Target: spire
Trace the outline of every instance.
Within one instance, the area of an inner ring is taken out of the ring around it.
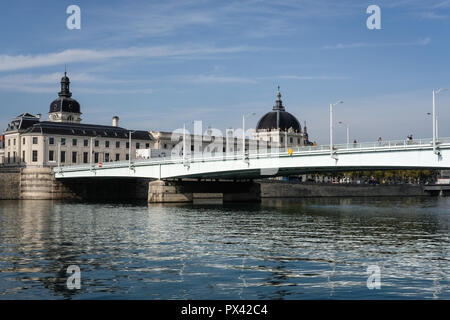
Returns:
[[[67,75],[66,66],[65,69],[64,75],[61,79],[61,91],[57,94],[61,97],[71,97],[72,95],[72,93],[70,91],[70,81]]]
[[[280,88],[280,86],[278,86],[278,90],[276,103],[275,104],[273,108],[273,110],[279,110],[284,111],[285,109],[283,105],[282,104]]]

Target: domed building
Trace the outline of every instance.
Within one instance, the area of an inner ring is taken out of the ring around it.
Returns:
[[[272,110],[261,117],[256,126],[254,136],[254,140],[265,141],[272,147],[288,148],[309,145],[313,145],[308,139],[308,135],[305,121],[304,126],[302,131],[300,123],[296,117],[287,111],[283,105],[281,98],[280,88],[278,86],[277,100],[276,100]]]
[[[148,131],[126,129],[119,126],[119,119],[116,115],[112,119],[112,125],[85,124],[81,122],[81,108],[77,100],[73,99],[70,90],[70,81],[66,72],[61,79],[61,89],[58,94],[58,98],[51,102],[48,114],[48,121],[42,121],[41,114],[33,115],[29,113],[23,113],[12,119],[4,133],[5,146],[3,164],[13,166],[38,166],[36,167],[63,165],[90,164],[102,162],[121,161],[135,159],[139,149],[150,149],[154,144],[154,140]]]
[[[65,72],[61,80],[61,90],[58,94],[59,97],[53,101],[50,105],[49,116],[49,121],[60,122],[69,122],[80,123],[81,119],[80,105],[75,99],[71,98],[72,94],[70,91],[70,81]]]

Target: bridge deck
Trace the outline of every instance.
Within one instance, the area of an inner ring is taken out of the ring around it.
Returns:
[[[181,157],[150,159],[144,160],[111,162],[100,165],[82,165],[58,167],[54,169],[56,178],[99,177],[136,177],[163,178],[193,177],[230,178],[252,178],[310,172],[348,170],[417,168],[444,169],[450,168],[450,137],[438,140],[440,155],[434,154],[431,139],[425,139],[410,141],[392,141],[337,145],[333,147],[335,157],[331,157],[329,146],[313,146],[293,148],[291,153],[285,148],[273,148],[269,150],[250,150],[244,158],[243,154],[209,154],[193,155],[187,154],[185,158]]]

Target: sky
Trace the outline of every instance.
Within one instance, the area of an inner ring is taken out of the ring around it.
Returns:
[[[329,142],[329,104],[341,100],[345,101],[333,109],[335,143],[346,142],[346,130],[339,120],[350,127],[350,140],[366,141],[405,139],[410,133],[416,138],[432,137],[431,109],[433,89],[450,87],[450,0],[397,0],[375,1],[344,0],[334,1],[310,0],[258,0],[222,1],[188,0],[138,1],[15,0],[0,2],[0,128],[5,129],[12,118],[22,113],[42,114],[46,119],[50,103],[56,98],[65,66],[71,81],[72,96],[80,102],[83,122],[110,125],[113,116],[120,116],[120,126],[131,129],[172,131],[186,124],[189,129],[193,120],[202,120],[205,131],[208,126],[222,130],[242,127],[242,114],[257,113],[246,118],[246,127],[255,127],[258,119],[273,108],[279,84],[285,109],[296,116],[303,125],[306,120],[310,139],[324,145]],[[450,136],[450,90],[437,95],[437,110],[440,136]],[[368,30],[366,22],[370,15],[366,11],[369,5],[378,5],[381,10],[381,29]],[[77,4],[81,10],[81,29],[68,29],[66,8]]]

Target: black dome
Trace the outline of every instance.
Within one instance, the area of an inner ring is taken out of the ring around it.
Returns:
[[[67,97],[61,96],[60,96],[50,104],[50,113],[55,112],[63,112],[80,113],[80,105],[75,99]]]
[[[281,111],[273,111],[266,114],[258,121],[257,125],[256,130],[275,129],[279,128],[284,131],[291,128],[295,131],[300,132],[301,128],[299,121],[293,115],[288,112],[279,110]],[[277,113],[279,113],[279,127],[277,124]]]
[[[58,93],[59,97],[50,104],[50,109],[49,113],[56,112],[63,112],[80,113],[80,105],[75,99],[71,98],[72,94],[70,91],[70,80],[67,76],[66,71],[61,79],[61,91]]]
[[[285,111],[285,107],[283,106],[281,98],[281,94],[278,87],[277,99],[272,111],[266,114],[258,121],[256,129],[258,131],[262,130],[275,129],[287,130],[291,128],[295,131],[301,132],[301,127],[299,122],[296,117],[289,113]]]

